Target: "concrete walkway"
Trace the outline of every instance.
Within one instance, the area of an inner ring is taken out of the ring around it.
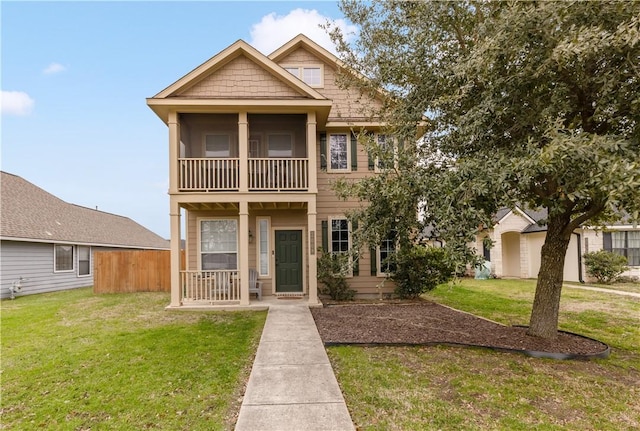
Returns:
[[[631,292],[612,289],[595,287],[591,286],[583,285],[563,284],[563,287],[580,289],[594,291],[614,294],[635,297],[640,298],[640,293]]]
[[[333,430],[338,431],[355,429],[318,332],[306,301],[289,299],[269,306],[269,311],[236,425],[236,431],[249,431],[290,430],[294,431]]]

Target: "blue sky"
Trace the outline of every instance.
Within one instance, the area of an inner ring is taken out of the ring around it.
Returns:
[[[168,132],[166,126],[146,105],[145,99],[154,95],[238,39],[243,39],[267,54],[301,32],[329,48],[328,36],[316,25],[326,20],[343,18],[336,2],[238,2],[2,2],[1,7],[1,78],[2,100],[0,167],[3,171],[16,174],[68,202],[129,217],[162,236],[169,238],[168,159]],[[344,29],[349,24],[338,22]]]

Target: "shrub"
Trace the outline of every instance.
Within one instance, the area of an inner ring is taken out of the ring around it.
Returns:
[[[599,283],[609,284],[615,281],[622,273],[628,269],[627,262],[627,258],[621,255],[603,250],[600,251],[587,253],[583,255],[585,266],[586,266],[587,274],[597,279]]]
[[[424,293],[433,289],[439,284],[444,283],[452,279],[455,272],[456,266],[446,249],[419,245],[415,245],[410,247],[403,247],[399,249],[395,255],[394,262],[396,269],[391,278],[397,285],[395,292],[400,298],[415,298]]]
[[[341,301],[352,300],[356,291],[350,289],[345,277],[349,267],[349,255],[345,254],[320,253],[317,264],[318,270],[318,280],[325,286],[319,286],[320,293],[329,295],[331,299]]]

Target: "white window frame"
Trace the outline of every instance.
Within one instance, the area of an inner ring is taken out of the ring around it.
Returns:
[[[82,246],[78,245],[76,248],[77,261],[78,277],[90,277],[92,274],[92,250],[91,246]],[[82,248],[86,248],[88,249],[89,257],[89,272],[86,274],[80,274],[80,249]]]
[[[218,221],[222,220],[227,221],[233,220],[236,224],[236,250],[234,251],[236,255],[236,270],[231,269],[228,271],[237,271],[239,268],[239,218],[237,217],[204,217],[197,219],[197,262],[199,271],[212,271],[210,270],[204,270],[202,267],[202,222],[209,221]],[[215,254],[230,253],[233,251],[221,251],[215,253],[207,252],[204,254]]]
[[[383,133],[375,133],[376,144],[379,149],[379,137],[384,135],[385,139],[385,146],[393,145],[393,164],[396,169],[398,165],[398,146],[397,139],[392,135],[387,134]],[[376,156],[374,163],[374,172],[378,173],[387,171],[391,168],[388,167],[380,167],[381,162],[380,158]],[[391,142],[387,142],[388,139]]]
[[[76,260],[75,246],[68,244],[54,244],[53,246],[54,250],[53,257],[54,273],[67,273],[75,271],[75,258]],[[71,247],[71,254],[72,252],[71,261],[71,269],[63,269],[61,270],[57,269],[57,261],[58,247]]]
[[[326,157],[327,161],[327,172],[335,172],[346,173],[351,172],[351,150],[350,146],[351,144],[350,140],[351,138],[350,133],[346,132],[341,133],[332,133],[328,134],[327,139],[326,151],[327,151]],[[346,136],[346,168],[332,168],[332,163],[331,152],[332,154],[331,138],[334,136]]]
[[[282,66],[285,70],[304,82],[308,85],[313,88],[324,88],[324,64],[288,64]],[[319,69],[319,83],[310,83],[304,80],[304,69]]]
[[[334,254],[341,253],[345,252],[333,252],[333,221],[340,221],[345,220],[347,221],[348,243],[348,249],[346,253],[349,255],[348,270],[343,274],[348,278],[353,277],[353,260],[351,255],[352,245],[352,225],[350,221],[344,216],[328,216],[328,241],[329,253]]]
[[[267,216],[256,218],[256,255],[257,269],[259,277],[269,278],[271,275],[271,261],[270,257],[271,243],[271,217]],[[266,273],[262,273],[261,250],[262,239],[266,240],[266,259],[267,269]],[[266,222],[266,233],[264,233],[264,239],[261,230],[261,223],[262,221]]]
[[[382,262],[383,260],[381,256],[381,248],[379,244],[376,248],[376,267],[377,265],[376,272],[378,277],[387,277],[391,275],[393,274],[391,273],[382,271]],[[395,240],[394,253],[397,253],[398,248],[398,244]],[[387,241],[386,237],[383,241]]]

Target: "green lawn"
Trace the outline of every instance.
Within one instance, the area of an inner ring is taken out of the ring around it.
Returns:
[[[487,350],[444,347],[331,347],[328,351],[353,419],[360,430],[610,430],[640,430],[640,303],[640,299],[575,289],[564,289],[561,307],[560,328],[596,338],[611,345],[612,353],[609,359],[589,361],[558,361],[532,358],[510,353],[498,353]],[[441,286],[428,295],[428,299],[507,324],[528,324],[535,286],[534,280],[464,280],[459,284]]]
[[[168,294],[156,293],[118,294],[94,296],[89,288],[56,293],[19,297],[15,301],[2,301],[2,406],[1,429],[133,430],[150,429],[176,430],[232,429],[267,312],[180,312],[163,310],[170,300]]]

